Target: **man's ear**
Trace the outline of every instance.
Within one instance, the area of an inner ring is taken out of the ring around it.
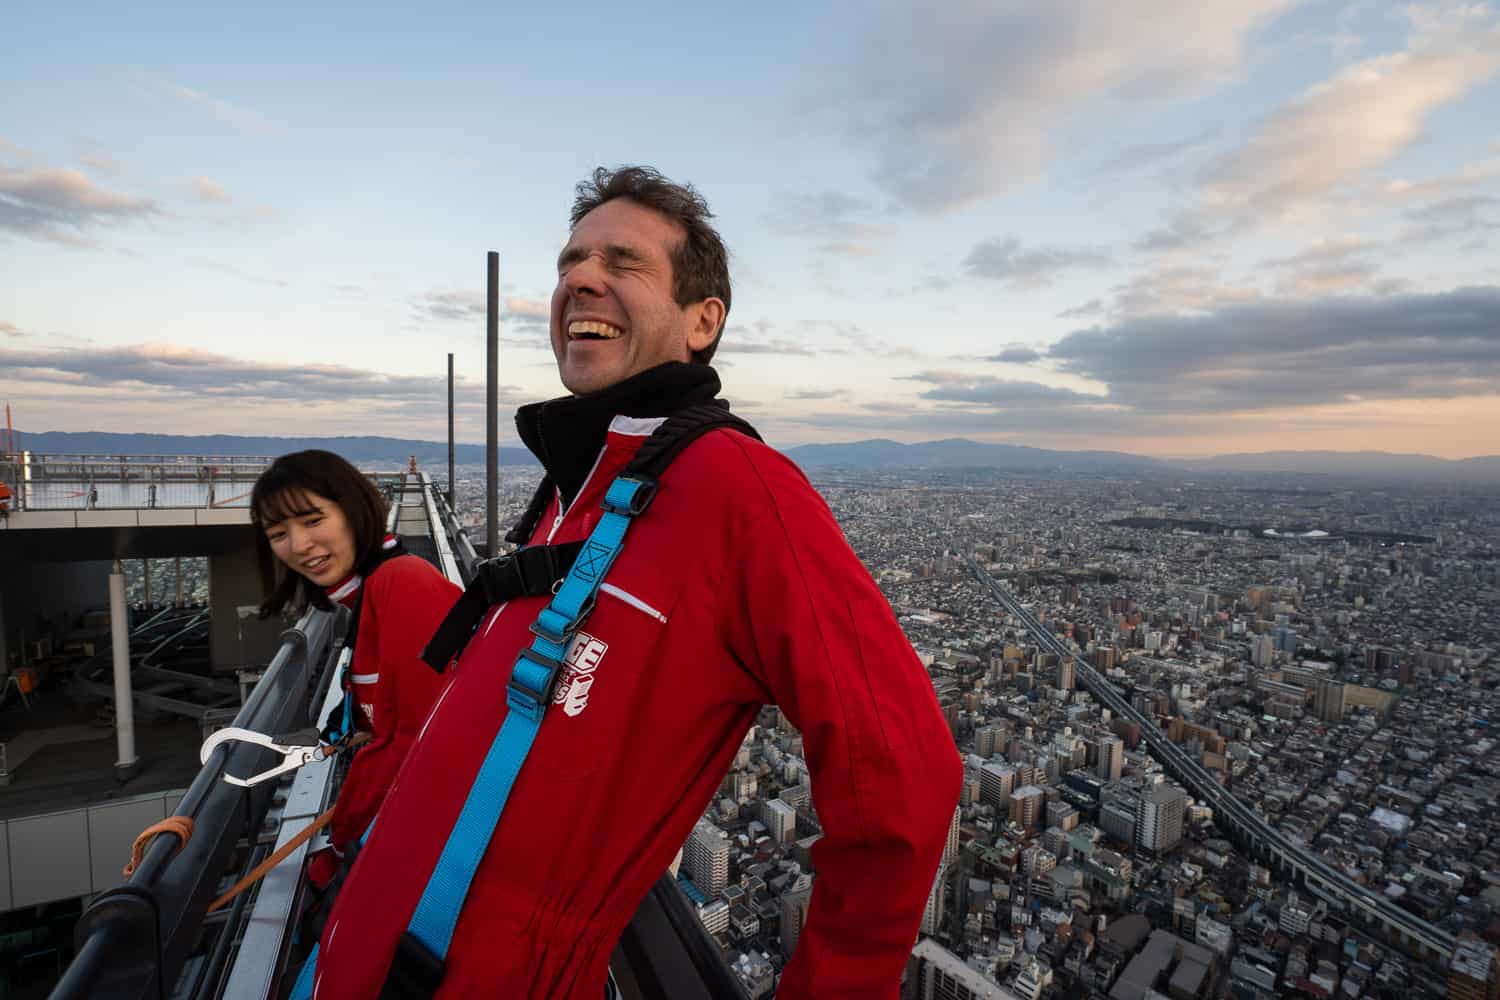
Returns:
[[[694,305],[693,324],[688,334],[687,343],[690,352],[695,354],[710,347],[715,341],[724,322],[726,309],[723,301],[716,297],[709,297]]]

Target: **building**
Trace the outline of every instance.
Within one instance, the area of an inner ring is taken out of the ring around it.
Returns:
[[[1160,781],[1140,796],[1136,811],[1136,844],[1138,848],[1155,853],[1170,851],[1178,845],[1182,837],[1183,818],[1186,810],[1187,795],[1182,789]]]
[[[1046,794],[1043,789],[1035,785],[1027,785],[1014,791],[1010,798],[1010,821],[1028,830],[1033,830],[1037,828],[1045,814]]]
[[[721,935],[728,932],[730,917],[730,908],[728,904],[719,898],[697,906],[697,914],[701,923],[710,934]]]
[[[957,859],[959,851],[959,840],[961,813],[961,807],[956,807],[949,829],[942,857],[942,865],[950,864]]]
[[[920,927],[920,933],[931,936],[938,934],[947,902],[947,887],[951,866],[945,860],[939,867],[925,907]]]
[[[763,820],[777,843],[783,845],[796,838],[796,809],[784,800],[772,799],[764,803]]]
[[[1071,659],[1064,659],[1057,665],[1057,688],[1066,691],[1071,691],[1075,689],[1075,665]]]
[[[710,821],[700,820],[684,846],[682,869],[705,894],[714,895],[725,889],[728,882],[729,854],[730,847],[727,835]]]
[[[1008,808],[1011,793],[1015,787],[1016,779],[1016,769],[1009,765],[996,762],[990,762],[983,765],[980,770],[980,800],[1002,810]]]
[[[1281,910],[1279,921],[1279,927],[1285,933],[1293,937],[1303,935],[1307,932],[1313,917],[1313,910],[1302,902],[1294,891],[1289,896],[1288,902]]]
[[[1495,947],[1477,938],[1466,936],[1459,940],[1449,967],[1447,996],[1452,1000],[1500,1000],[1500,955]]]
[[[1334,722],[1342,720],[1346,709],[1345,685],[1339,682],[1328,680],[1320,680],[1315,688],[1314,703],[1314,710],[1320,720]]]
[[[794,886],[783,893],[780,898],[780,934],[783,956],[789,958],[794,952],[806,922],[812,889],[812,877],[806,874],[799,876]]]
[[[902,994],[903,1000],[1018,1000],[1018,995],[970,967],[960,958],[931,939],[924,938],[919,941],[912,951],[905,988]]]
[[[1116,736],[1101,736],[1098,743],[1099,753],[1096,774],[1106,781],[1118,781],[1121,777],[1123,769],[1124,742]]]

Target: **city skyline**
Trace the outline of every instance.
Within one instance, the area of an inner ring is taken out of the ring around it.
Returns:
[[[611,7],[501,15],[363,8],[361,17],[265,9],[250,17],[164,5],[132,12],[16,11],[0,87],[24,95],[0,124],[0,392],[25,430],[444,436],[446,352],[457,354],[459,440],[483,439],[483,252],[502,254],[502,408],[558,393],[544,311],[573,184],[599,163],[648,162],[699,187],[714,207],[733,256],[734,300],[721,354],[726,396],[778,446],[880,438],[910,442],[951,437],[1171,457],[1292,449],[1381,450],[1460,458],[1491,453],[1500,414],[1500,268],[1488,249],[1500,222],[1500,143],[1491,113],[1500,98],[1500,14],[1493,5],[1233,1],[1212,7],[1164,1],[1145,14],[1108,4],[869,6],[857,21],[830,7],[726,12],[701,25],[649,4],[624,22]]]

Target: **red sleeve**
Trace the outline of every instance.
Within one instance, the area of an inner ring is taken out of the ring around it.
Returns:
[[[827,506],[793,464],[768,449],[743,444],[749,467],[745,496],[753,498],[735,541],[739,559],[725,578],[723,614],[730,649],[772,692],[777,704],[802,733],[815,803],[825,834],[811,849],[815,875],[807,923],[776,994],[780,1000],[896,997],[903,968],[913,946],[959,795],[962,767],[954,741],[937,703],[932,684],[880,591],[848,545]]]
[[[355,672],[369,671],[372,657],[380,675],[376,692],[371,741],[357,752],[339,792],[330,829],[331,843],[340,848],[363,834],[374,819],[398,771],[448,676],[436,672],[420,659],[420,653],[461,592],[428,563],[411,555],[390,561],[370,577],[361,615],[373,613],[372,620],[361,622],[355,657]],[[373,641],[373,649],[361,648]]]

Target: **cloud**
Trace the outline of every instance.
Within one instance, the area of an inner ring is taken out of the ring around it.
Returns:
[[[1248,41],[1257,30],[1292,5],[1292,0],[1223,0],[1209,5],[1192,0],[1160,0],[1146,16],[1137,5],[1107,0],[1066,0],[1047,4],[1016,0],[964,0],[936,5],[902,0],[891,15],[878,19],[851,74],[852,88],[863,105],[851,129],[856,141],[873,149],[873,180],[903,206],[922,211],[948,211],[990,197],[1038,176],[1055,155],[1055,140],[1076,112],[1101,98],[1134,103],[1191,96],[1236,76]]]
[[[868,256],[877,252],[871,243],[894,235],[895,228],[887,223],[871,221],[876,212],[875,206],[869,201],[836,190],[825,190],[817,193],[782,193],[776,196],[774,207],[762,217],[762,222],[777,234],[820,241],[817,249],[822,253],[839,256]]]
[[[1331,79],[1318,83],[1268,117],[1242,146],[1224,155],[1208,168],[1201,179],[1202,209],[1215,217],[1232,219],[1242,224],[1292,216],[1314,205],[1345,183],[1387,162],[1422,136],[1425,122],[1433,112],[1461,97],[1500,70],[1500,25],[1489,11],[1477,8],[1446,8],[1440,15],[1409,11],[1414,26],[1406,50],[1375,56],[1348,66]]]
[[[166,80],[139,73],[136,79],[158,93],[203,111],[216,120],[242,131],[259,137],[277,139],[287,137],[287,132],[264,114],[244,108],[194,89]]]
[[[45,393],[71,389],[110,391],[129,394],[158,392],[185,402],[212,400],[221,405],[267,403],[341,403],[359,410],[362,406],[436,408],[446,399],[446,374],[427,376],[399,375],[344,366],[255,362],[167,344],[146,344],[123,347],[34,350],[0,349],[0,371],[31,389]],[[483,384],[460,378],[470,392],[483,396]],[[504,392],[516,402],[522,398],[521,390],[507,385]]]
[[[1129,316],[1207,310],[1230,304],[1253,301],[1261,297],[1261,291],[1253,286],[1225,284],[1214,269],[1194,266],[1170,266],[1150,269],[1113,288],[1114,298],[1111,309],[1114,314]]]
[[[24,338],[30,336],[12,323],[0,321],[0,333],[11,338]]]
[[[1168,161],[1207,146],[1219,138],[1222,129],[1216,126],[1183,139],[1165,142],[1134,144],[1126,147],[1093,170],[1095,176],[1116,175],[1133,172]]]
[[[849,398],[851,394],[847,389],[803,389],[801,390],[789,390],[784,393],[784,398],[789,400],[808,401],[815,401],[841,399]]]
[[[79,170],[44,166],[9,166],[0,162],[0,228],[23,236],[77,246],[93,245],[82,233],[92,228],[149,218],[161,213],[161,207],[151,199],[134,197],[100,187]]]
[[[1078,306],[1067,309],[1057,314],[1059,318],[1080,318],[1085,316],[1102,314],[1105,310],[1103,299],[1095,298]]]
[[[1021,345],[1013,345],[1003,349],[997,354],[987,357],[983,360],[1003,363],[1022,364],[1028,364],[1041,359],[1043,355],[1035,349]]]
[[[415,298],[410,303],[415,318],[421,321],[450,322],[485,322],[487,318],[487,292],[476,289],[433,289]],[[528,334],[545,333],[550,329],[550,302],[539,297],[510,296],[500,299],[500,320],[502,332],[508,333],[517,330]]]
[[[192,189],[194,194],[200,201],[215,202],[227,204],[231,202],[232,198],[222,186],[207,177],[197,177],[192,182]]]
[[[1263,270],[1278,274],[1276,294],[1285,297],[1313,297],[1375,287],[1379,263],[1372,257],[1382,245],[1354,236],[1324,240],[1294,255],[1265,261],[1260,265]]]
[[[1023,250],[1018,240],[1012,237],[1004,239],[995,238],[978,243],[963,261],[963,266],[971,276],[1003,281],[1014,291],[1048,286],[1059,273],[1071,270],[1105,268],[1113,262],[1108,249],[1095,247],[1039,247]]]
[[[1049,349],[1049,360],[1061,370],[1108,386],[1110,400],[1139,413],[1176,414],[1224,413],[1331,404],[1348,398],[1373,399],[1450,398],[1500,393],[1500,287],[1476,287],[1441,293],[1322,298],[1308,301],[1254,301],[1220,306],[1197,316],[1144,316],[1068,334]]]
[[[1405,213],[1409,224],[1401,233],[1399,241],[1403,243],[1424,243],[1453,238],[1480,236],[1500,228],[1500,198],[1483,195],[1463,195],[1438,201]]]
[[[1002,409],[1037,405],[1076,404],[1097,404],[1107,402],[1103,397],[1035,382],[942,371],[926,371],[902,378],[931,384],[933,388],[923,391],[919,396],[927,400],[973,404]]]
[[[120,176],[125,172],[123,167],[114,158],[106,147],[99,143],[86,139],[81,145],[81,151],[78,158],[83,165],[91,168],[101,175],[108,176]]]

